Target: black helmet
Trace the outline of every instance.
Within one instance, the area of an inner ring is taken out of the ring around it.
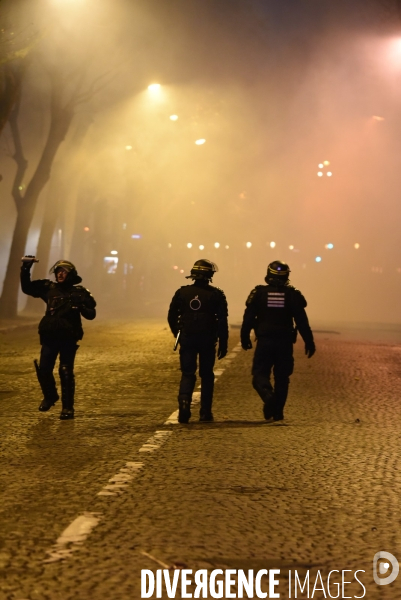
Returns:
[[[272,283],[280,285],[287,283],[289,276],[290,270],[289,265],[281,261],[273,261],[268,265],[267,272],[265,279],[266,283]]]
[[[211,280],[214,274],[218,269],[217,265],[209,260],[205,259],[202,259],[195,262],[191,270],[191,274],[185,278],[189,279],[202,279]]]
[[[73,285],[81,283],[82,279],[78,274],[75,266],[72,262],[65,260],[59,260],[53,265],[49,271],[49,274],[56,274],[56,271],[60,268],[64,269],[68,274],[66,280]]]

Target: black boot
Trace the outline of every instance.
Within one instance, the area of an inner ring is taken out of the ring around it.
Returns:
[[[75,379],[73,370],[70,366],[66,365],[60,365],[59,372],[61,384],[62,396],[62,410],[60,416],[60,420],[68,420],[74,418],[74,401],[75,383]]]
[[[179,423],[186,424],[188,423],[191,416],[190,408],[192,399],[190,395],[179,394],[178,399],[179,410],[178,421]]]
[[[212,411],[212,399],[207,398],[207,399],[202,398],[202,394],[201,397],[200,412],[199,421],[204,422],[210,422],[214,421],[214,419]]]
[[[265,420],[269,421],[273,419],[275,410],[275,400],[273,391],[269,390],[265,390],[265,392],[262,399],[263,399],[263,412]]]
[[[59,398],[57,391],[55,380],[54,376],[52,371],[47,371],[39,368],[37,360],[34,361],[37,377],[44,397],[39,407],[39,411],[44,412],[48,411],[55,403]]]

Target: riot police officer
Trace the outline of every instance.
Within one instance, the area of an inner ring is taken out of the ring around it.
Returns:
[[[227,353],[228,337],[228,311],[226,298],[223,291],[211,285],[212,276],[218,271],[217,266],[209,260],[203,259],[195,262],[187,279],[193,279],[193,284],[183,286],[174,294],[168,313],[168,322],[174,337],[179,334],[181,379],[178,398],[179,412],[178,419],[180,423],[188,423],[191,415],[190,407],[196,380],[197,359],[199,355],[199,373],[201,382],[200,421],[213,421],[212,407],[214,384],[214,374],[213,370],[216,352],[216,344],[218,339],[218,359],[222,359]]]
[[[21,271],[21,288],[25,294],[41,299],[47,304],[46,312],[39,325],[39,331],[41,350],[39,365],[35,362],[37,377],[44,397],[39,407],[39,411],[46,412],[55,404],[59,397],[53,372],[57,357],[59,354],[59,373],[61,385],[62,409],[60,416],[61,420],[74,419],[74,394],[75,390],[74,363],[76,352],[78,348],[77,341],[83,338],[81,316],[92,321],[96,315],[96,303],[89,291],[80,285],[82,279],[78,276],[76,268],[71,262],[64,260],[57,261],[50,270],[50,274],[55,274],[55,282],[46,279],[31,281],[30,270],[36,257],[28,256],[23,259]]]
[[[285,262],[275,261],[268,265],[267,274],[265,280],[267,285],[260,285],[255,287],[248,296],[241,331],[241,345],[244,350],[251,349],[250,331],[254,328],[257,341],[252,368],[253,386],[261,398],[264,404],[263,411],[265,419],[270,422],[284,420],[284,408],[288,394],[289,378],[293,371],[294,362],[293,355],[293,344],[296,340],[297,330],[301,335],[305,344],[305,353],[310,359],[316,351],[313,336],[305,309],[307,303],[301,292],[289,283],[290,268]],[[274,390],[270,381],[270,377],[272,368],[274,377]]]

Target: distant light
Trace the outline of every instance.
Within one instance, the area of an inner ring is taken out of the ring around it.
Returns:
[[[129,150],[132,150],[132,146],[131,145],[128,145],[124,148],[128,151]]]
[[[252,247],[252,243],[251,242],[247,242],[246,245],[247,248],[251,248]]]
[[[172,244],[170,243],[169,242],[167,246],[169,247],[167,248],[172,248]]]
[[[126,229],[127,225],[126,223],[123,223],[122,227],[124,231]]]
[[[199,250],[204,250],[204,245],[199,245]]]
[[[148,90],[152,92],[160,91],[161,85],[157,83],[153,83],[148,86]]]
[[[331,243],[329,243],[325,245],[325,248],[328,249],[333,249],[334,247],[335,246]]]
[[[324,167],[323,163],[319,163],[321,164],[318,164],[318,168],[321,169]]]
[[[328,166],[330,163],[330,161],[326,161],[328,160],[324,161],[323,160],[323,164],[326,166]]]
[[[187,248],[192,248],[192,243],[187,243]]]
[[[320,171],[317,173],[318,177],[322,177],[323,176],[323,172]]]
[[[140,239],[141,237],[141,235],[139,234],[132,234],[131,237],[133,239]],[[168,246],[171,247],[171,245]]]
[[[271,243],[270,241],[270,246],[271,248],[275,248],[276,244],[273,240]]]
[[[328,171],[327,174],[328,177],[331,177],[332,176],[332,172]]]
[[[219,248],[220,247],[220,243],[216,242],[214,245],[215,248]]]
[[[201,145],[205,144],[206,141],[207,140],[202,138],[195,141],[196,146],[197,145]]]
[[[319,256],[318,255],[315,259],[315,261],[319,263],[320,262],[322,261],[322,258]]]
[[[377,121],[382,121],[386,120],[384,118],[380,116],[374,115],[372,118]]]
[[[355,243],[354,246],[355,249],[359,249],[360,248],[360,244],[359,243]]]
[[[114,250],[113,250],[109,253],[112,255],[117,255],[118,253],[118,251]]]
[[[179,271],[182,275],[184,272],[184,270],[182,269]]]
[[[84,227],[84,231],[87,232],[90,230],[89,227]]]
[[[225,249],[229,249],[229,245],[227,245],[226,244]]]
[[[179,120],[178,119],[178,115],[177,115],[173,114],[175,115],[170,115],[170,120],[175,121]]]
[[[173,266],[174,271],[175,270],[178,270],[178,266],[174,265],[176,266]]]
[[[292,246],[291,244],[289,247],[290,250],[293,250],[294,248],[293,244]]]

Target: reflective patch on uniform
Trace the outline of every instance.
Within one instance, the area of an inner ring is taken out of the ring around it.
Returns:
[[[285,293],[283,292],[268,292],[267,299],[267,307],[284,308],[285,306]]]
[[[195,311],[199,310],[201,306],[201,301],[200,301],[198,296],[194,296],[196,297],[192,299],[189,304],[190,304],[190,308]]]

